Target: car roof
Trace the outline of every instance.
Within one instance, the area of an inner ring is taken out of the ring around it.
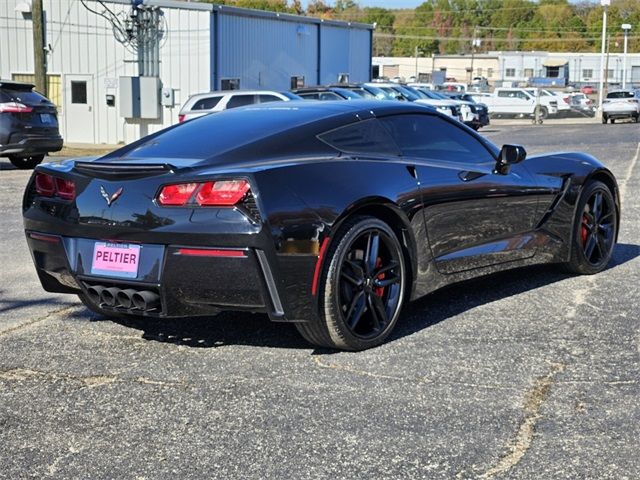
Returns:
[[[340,100],[316,102],[298,100],[287,102],[273,102],[242,107],[223,111],[215,115],[205,115],[153,134],[102,157],[101,161],[120,161],[147,158],[187,158],[204,160],[224,157],[249,148],[266,155],[270,149],[281,153],[287,148],[294,148],[290,138],[313,138],[320,133],[352,123],[381,116],[407,113],[436,112],[433,107],[405,102],[385,102],[364,99],[348,101]],[[202,138],[206,131],[208,136],[208,142],[189,141],[189,139]],[[260,133],[253,136],[246,135],[247,130]],[[219,135],[210,132],[224,132]]]
[[[240,89],[238,90],[228,90],[204,92],[199,93],[191,95],[189,98],[207,98],[213,96],[222,96],[230,94],[279,94],[283,94],[283,92],[276,90],[244,90]]]

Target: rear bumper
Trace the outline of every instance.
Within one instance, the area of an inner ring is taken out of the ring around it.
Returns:
[[[623,118],[634,117],[638,115],[638,111],[636,108],[622,109],[624,108],[608,109],[603,109],[603,114],[608,118]]]
[[[141,248],[139,270],[136,278],[118,278],[113,276],[92,274],[91,267],[94,240],[47,234],[26,230],[27,240],[39,278],[44,289],[51,292],[83,294],[88,297],[88,287],[116,288],[120,290],[150,291],[160,296],[159,305],[154,309],[125,308],[119,304],[109,306],[103,303],[95,306],[107,311],[154,317],[181,317],[214,315],[223,310],[241,310],[265,313],[274,321],[307,320],[308,315],[301,317],[300,309],[290,305],[289,292],[284,291],[277,281],[279,272],[287,269],[286,264],[278,266],[278,262],[262,249],[253,247],[244,248],[219,246],[194,247],[194,246],[143,244]],[[308,270],[313,267],[315,257],[309,257],[306,263],[297,266],[298,272]],[[226,256],[224,252],[235,252]],[[307,304],[303,310],[310,310]]]
[[[54,136],[32,135],[17,135],[15,134],[10,137],[8,144],[0,144],[0,155],[11,155],[26,156],[40,154],[44,154],[61,150],[63,146],[63,138],[59,135]]]

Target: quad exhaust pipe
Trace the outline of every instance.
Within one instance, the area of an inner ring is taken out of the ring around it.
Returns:
[[[140,291],[130,288],[126,289],[122,289],[115,287],[107,287],[100,285],[94,285],[87,288],[88,298],[97,305],[104,305],[110,307],[118,307],[135,310],[150,311],[156,309],[160,306],[160,297],[157,293],[147,290]]]

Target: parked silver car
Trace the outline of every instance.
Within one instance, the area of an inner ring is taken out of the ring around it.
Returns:
[[[211,113],[222,111],[228,109],[259,103],[263,103],[279,101],[302,100],[299,96],[287,91],[257,90],[226,90],[224,91],[216,91],[196,94],[189,97],[179,112],[178,121],[182,122]]]

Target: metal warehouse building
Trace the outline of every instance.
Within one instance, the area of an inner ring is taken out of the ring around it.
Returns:
[[[130,142],[143,135],[176,123],[180,107],[190,94],[228,88],[289,90],[292,86],[334,83],[340,79],[358,82],[371,79],[372,25],[327,21],[315,18],[243,9],[226,6],[169,0],[44,0],[44,15],[48,95],[58,105],[60,128],[66,142],[109,143]],[[0,78],[33,81],[34,75],[32,23],[30,0],[1,0],[0,5]],[[131,32],[115,28],[113,19],[126,23],[137,10],[161,19],[156,51],[143,54],[121,38]],[[147,60],[155,54],[157,68],[153,68]]]

